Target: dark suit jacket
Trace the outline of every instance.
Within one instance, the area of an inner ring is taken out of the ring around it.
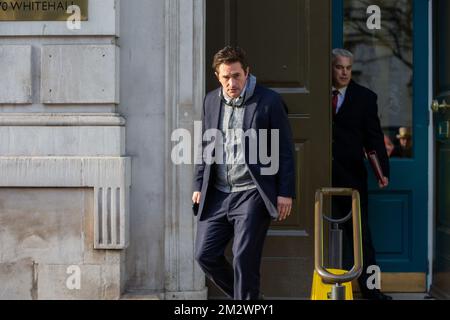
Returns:
[[[244,132],[249,129],[279,129],[279,151],[280,155],[279,160],[279,171],[274,175],[261,175],[261,168],[271,166],[261,164],[259,157],[257,163],[253,164],[249,162],[249,149],[247,145],[245,152],[245,159],[249,169],[251,177],[261,195],[268,210],[273,219],[278,218],[277,205],[277,197],[280,196],[295,198],[295,176],[293,142],[291,130],[287,115],[287,108],[279,94],[269,89],[256,85],[254,93],[244,104],[245,109],[243,127]],[[203,133],[209,129],[218,129],[222,104],[220,94],[221,87],[207,94],[204,100],[202,117]],[[201,191],[201,199],[198,212],[200,217],[206,200],[208,196],[208,189],[214,185],[213,164],[205,164],[203,160],[203,163],[195,166],[194,179],[194,191]],[[266,144],[268,147],[268,154],[271,154],[271,145],[270,140]],[[203,142],[203,148],[208,144]],[[260,137],[258,134],[258,144]],[[270,138],[270,132],[267,136]]]
[[[367,172],[364,165],[365,152],[376,151],[385,176],[389,178],[389,161],[384,142],[384,136],[382,132],[378,115],[377,100],[377,95],[370,90],[351,81],[347,89],[345,99],[337,114],[333,118],[333,187],[346,187],[356,189],[363,193],[367,194]]]

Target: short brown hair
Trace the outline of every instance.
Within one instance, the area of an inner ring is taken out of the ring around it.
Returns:
[[[231,64],[236,62],[240,62],[242,67],[245,72],[247,72],[248,65],[246,56],[246,52],[242,48],[238,47],[227,46],[217,52],[214,57],[212,67],[216,73],[221,64]]]

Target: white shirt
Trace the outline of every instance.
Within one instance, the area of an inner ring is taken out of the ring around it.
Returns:
[[[336,113],[338,113],[345,99],[346,92],[348,87],[344,87],[340,89],[339,90],[334,87],[332,87],[332,92],[336,90],[339,91],[338,97],[338,101],[336,111]]]

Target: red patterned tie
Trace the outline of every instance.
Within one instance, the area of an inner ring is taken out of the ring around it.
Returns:
[[[332,94],[332,96],[333,94],[332,99],[333,115],[336,115],[337,108],[338,102],[338,98],[339,92],[338,90],[334,90]]]

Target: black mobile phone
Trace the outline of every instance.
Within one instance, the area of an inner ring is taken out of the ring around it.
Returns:
[[[199,204],[197,203],[193,203],[192,208],[194,216],[197,216],[199,207]]]

